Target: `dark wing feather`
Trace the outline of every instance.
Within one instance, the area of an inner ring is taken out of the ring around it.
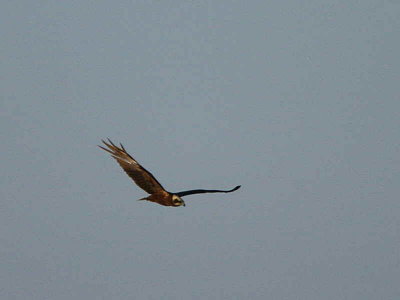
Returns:
[[[173,193],[181,197],[193,194],[208,193],[229,193],[235,191],[241,187],[240,185],[230,190],[208,190],[200,189],[184,191],[176,193]]]
[[[151,194],[163,191],[166,191],[162,186],[152,174],[144,168],[132,157],[127,153],[124,147],[120,143],[120,147],[115,145],[108,139],[109,144],[103,140],[102,141],[109,149],[99,146],[101,148],[106,151],[110,153],[114,159],[116,159],[119,164],[124,170],[134,181],[137,185],[148,193]]]

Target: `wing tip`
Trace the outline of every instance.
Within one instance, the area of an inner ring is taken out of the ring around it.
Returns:
[[[103,150],[104,150],[111,154],[115,154],[113,152],[106,148],[100,145],[96,145]]]
[[[234,191],[235,191],[239,189],[240,187],[241,189],[241,185],[240,185],[236,186],[236,187],[231,190]]]

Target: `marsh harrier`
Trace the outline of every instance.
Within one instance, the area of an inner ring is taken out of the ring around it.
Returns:
[[[149,196],[138,200],[145,200],[157,203],[161,205],[177,207],[180,206],[185,206],[185,203],[181,197],[194,194],[207,193],[229,193],[235,191],[240,188],[240,185],[230,190],[213,190],[197,189],[173,193],[166,191],[153,175],[138,163],[132,156],[128,154],[123,145],[117,146],[108,139],[108,143],[103,140],[102,141],[107,148],[100,146],[99,147],[110,153],[112,157],[116,160],[123,169],[133,180],[137,185],[151,195]]]

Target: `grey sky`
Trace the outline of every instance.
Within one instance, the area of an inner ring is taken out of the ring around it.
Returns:
[[[107,1],[5,1],[0,12],[1,166],[0,239],[0,299],[398,299],[400,295],[399,221],[400,145],[399,139],[400,117],[400,5],[398,1],[314,1]],[[120,143],[170,191],[198,188],[231,188],[240,183],[243,188],[233,194],[196,195],[186,197],[186,208],[171,208],[134,201],[147,195],[135,186],[112,159],[95,146],[106,136]]]

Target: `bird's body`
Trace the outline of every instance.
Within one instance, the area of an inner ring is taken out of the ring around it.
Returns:
[[[162,192],[151,194],[150,196],[140,199],[141,200],[145,200],[157,203],[161,205],[168,206],[177,206],[175,205],[174,205],[173,196],[175,196],[171,193],[164,191],[166,192]]]
[[[112,155],[112,156],[124,170],[134,181],[137,185],[151,195],[149,196],[138,200],[145,200],[157,203],[161,205],[177,207],[180,206],[185,206],[185,203],[181,197],[193,194],[206,193],[227,193],[232,192],[240,188],[240,185],[230,190],[205,190],[201,189],[185,191],[176,193],[173,193],[166,191],[153,175],[139,164],[133,157],[128,154],[121,143],[119,147],[115,145],[108,139],[108,142],[102,141],[108,148],[108,149],[101,146],[98,146]]]

